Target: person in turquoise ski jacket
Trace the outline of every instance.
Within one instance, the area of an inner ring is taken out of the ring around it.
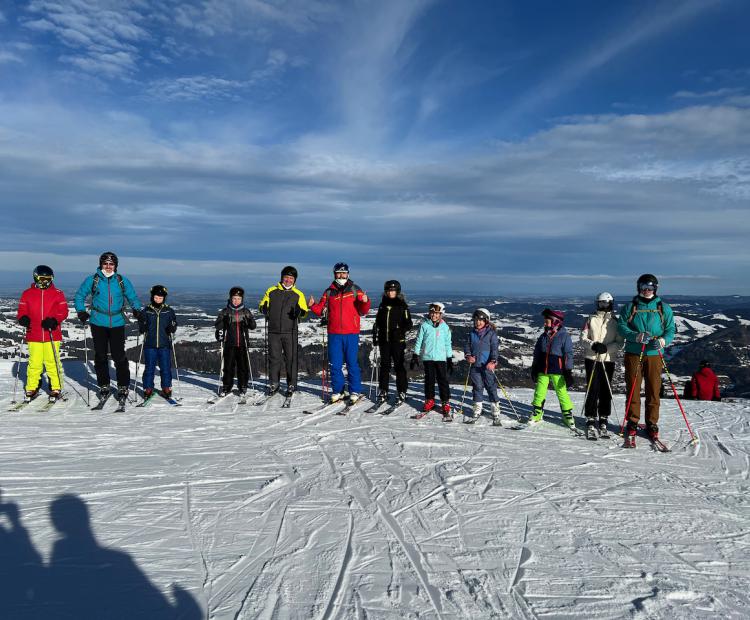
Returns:
[[[566,388],[573,386],[573,347],[571,337],[564,326],[564,312],[547,308],[542,313],[544,320],[544,330],[538,339],[535,348],[531,371],[532,379],[536,384],[532,403],[533,411],[529,421],[534,424],[542,420],[548,385],[552,384],[559,402],[564,424],[570,428],[574,428],[573,404]]]
[[[626,433],[630,439],[635,437],[640,417],[640,385],[645,380],[646,431],[650,439],[658,439],[658,425],[660,409],[660,393],[662,385],[662,350],[673,341],[675,334],[674,314],[670,306],[662,301],[657,294],[658,279],[653,274],[642,274],[637,281],[638,294],[628,303],[622,307],[618,321],[618,332],[625,339],[624,359],[626,390],[631,402],[626,413],[627,425]]]
[[[114,252],[104,252],[99,258],[99,267],[95,273],[87,277],[80,286],[75,296],[75,307],[79,320],[83,323],[90,321],[95,353],[94,362],[100,398],[106,396],[110,389],[110,380],[107,355],[108,351],[115,365],[118,397],[126,396],[129,388],[130,380],[130,371],[125,352],[125,330],[126,320],[125,309],[126,303],[131,306],[134,318],[138,319],[142,309],[142,305],[129,279],[117,273],[118,259]],[[87,310],[86,301],[90,297],[89,310]]]
[[[425,400],[423,412],[430,412],[435,406],[435,381],[437,380],[441,402],[441,411],[444,416],[451,416],[449,376],[453,370],[451,332],[449,326],[443,321],[444,305],[440,302],[432,302],[429,308],[429,318],[421,323],[410,364],[411,370],[419,366],[420,355],[424,365],[424,378]]]

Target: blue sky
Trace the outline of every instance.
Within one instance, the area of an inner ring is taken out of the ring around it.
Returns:
[[[371,288],[397,277],[408,291],[556,294],[630,290],[640,272],[657,273],[664,294],[750,294],[750,213],[750,5],[742,0],[511,2],[400,0],[329,2],[322,0],[65,0],[0,3],[0,277],[27,273],[41,261],[61,272],[90,272],[103,249],[119,253],[123,273],[157,281],[209,285],[236,281],[256,286],[274,280],[285,263],[299,267],[303,289],[323,287],[335,262],[349,262],[353,278]]]

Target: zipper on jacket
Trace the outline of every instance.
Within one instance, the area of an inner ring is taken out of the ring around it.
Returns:
[[[112,317],[111,308],[112,304],[111,289],[111,277],[107,278],[108,288],[108,305],[109,325],[111,329],[113,327],[112,322]]]
[[[389,342],[390,322],[390,316],[391,306],[387,306],[386,325],[386,342]]]
[[[160,313],[158,310],[156,313],[156,347],[158,350],[159,346],[159,342],[160,320]]]
[[[45,318],[44,313],[44,289],[41,289],[41,314],[43,320]],[[46,330],[42,329],[42,342],[46,342],[45,337],[45,331]]]

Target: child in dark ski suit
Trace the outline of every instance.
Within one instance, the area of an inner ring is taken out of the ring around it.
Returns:
[[[373,345],[379,347],[380,361],[378,401],[383,402],[387,400],[391,367],[393,365],[396,377],[397,398],[400,403],[405,400],[408,382],[405,364],[406,334],[413,327],[413,323],[408,305],[401,291],[401,284],[396,280],[385,281],[383,295],[377,312],[373,329]]]
[[[239,395],[244,395],[249,381],[249,337],[247,331],[256,329],[256,322],[251,312],[244,304],[244,290],[240,287],[231,287],[227,306],[220,311],[215,322],[215,334],[216,340],[223,343],[223,370],[222,381],[223,387],[220,395],[225,395],[231,392],[236,371]]]
[[[473,314],[474,329],[468,334],[464,348],[465,357],[470,366],[469,375],[472,383],[473,391],[473,417],[478,418],[481,414],[483,403],[483,392],[485,388],[491,401],[491,409],[493,418],[498,418],[500,411],[497,390],[497,380],[494,373],[497,364],[498,354],[498,337],[495,327],[490,321],[490,312],[484,308],[478,308]]]
[[[172,391],[172,369],[171,365],[172,345],[172,336],[175,332],[177,327],[177,319],[174,311],[166,302],[168,291],[163,285],[154,285],[150,291],[151,302],[140,314],[138,319],[140,333],[144,336],[143,345],[144,366],[143,379],[143,397],[148,398],[153,392],[156,366],[159,365],[162,393],[166,398],[170,398]]]
[[[538,422],[542,420],[543,414],[543,409],[549,384],[552,383],[559,401],[564,423],[571,428],[575,426],[573,414],[573,405],[567,390],[567,386],[572,386],[573,350],[572,339],[563,325],[564,317],[563,312],[547,308],[541,313],[544,317],[544,331],[537,340],[531,369],[532,379],[536,382],[536,386],[532,403],[533,412],[529,422]]]

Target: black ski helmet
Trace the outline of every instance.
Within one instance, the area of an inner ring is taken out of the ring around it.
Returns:
[[[37,288],[44,289],[48,288],[54,279],[54,272],[48,265],[38,265],[33,272],[33,278]]]
[[[150,292],[151,301],[153,302],[154,296],[160,296],[166,298],[168,294],[167,288],[164,285],[158,284],[151,287]]]
[[[118,259],[117,255],[113,252],[105,252],[100,255],[99,262],[100,269],[102,265],[105,261],[111,261],[114,263],[115,271],[117,271],[118,265]]]
[[[230,288],[229,295],[230,299],[234,296],[239,296],[243,298],[245,293],[243,288],[238,286],[233,286],[235,287]]]
[[[348,274],[349,272],[349,265],[343,262],[339,262],[334,265],[333,271],[334,275],[338,272],[344,272]]]
[[[656,295],[658,288],[658,279],[652,274],[647,273],[640,276],[637,281],[637,291],[640,293],[641,286],[646,285],[652,286],[654,289],[654,294]]]
[[[286,276],[292,276],[296,282],[298,277],[298,273],[296,268],[292,266],[287,266],[282,269],[280,278],[282,279]]]
[[[401,291],[401,286],[399,281],[395,280],[389,280],[384,283],[384,293],[389,291],[394,290],[398,293],[402,292]]]

